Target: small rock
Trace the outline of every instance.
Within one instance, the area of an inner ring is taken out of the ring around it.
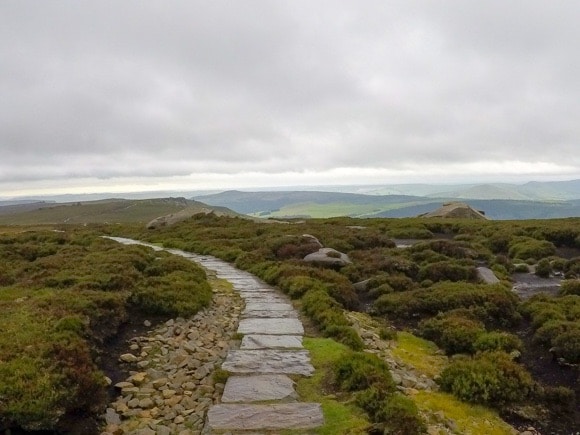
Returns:
[[[151,408],[154,406],[154,403],[152,399],[150,398],[145,398],[139,401],[139,407],[144,409]]]
[[[147,373],[143,372],[139,372],[131,376],[130,381],[137,385],[142,384],[147,376]]]
[[[152,324],[149,320],[145,320],[143,323],[144,326],[146,327],[150,327]]]
[[[162,395],[164,399],[168,399],[175,395],[177,391],[168,389],[162,391]]]
[[[121,424],[121,420],[119,414],[112,408],[107,408],[106,411],[105,416],[105,420],[107,425],[117,425]]]
[[[130,353],[125,353],[127,354],[122,354],[119,358],[122,362],[131,363],[133,363],[137,361],[138,359],[136,356]]]

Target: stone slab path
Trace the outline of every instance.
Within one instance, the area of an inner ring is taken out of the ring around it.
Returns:
[[[194,254],[174,249],[166,249],[170,253],[187,258],[216,273],[217,277],[229,281],[245,302],[237,332],[244,335],[240,348],[229,350],[222,368],[231,374],[225,386],[221,402],[209,408],[203,434],[277,433],[283,429],[308,430],[323,426],[324,420],[320,404],[299,402],[294,383],[288,375],[311,376],[314,371],[308,351],[303,348],[302,341],[304,329],[290,301],[278,291],[249,273],[242,271],[223,261],[211,256]],[[157,250],[164,249],[153,245],[128,239],[110,237],[124,244],[142,244]]]

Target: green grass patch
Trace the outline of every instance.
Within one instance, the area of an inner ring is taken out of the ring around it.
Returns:
[[[434,343],[415,336],[407,332],[399,332],[397,335],[396,346],[392,350],[393,355],[408,365],[412,366],[419,372],[431,378],[441,373],[447,362],[447,358],[440,354],[438,347]]]
[[[330,388],[333,368],[344,356],[350,352],[349,348],[329,338],[304,338],[304,346],[310,353],[312,363],[316,370],[312,377],[300,379],[297,383],[297,390],[301,401],[321,403],[325,420],[325,425],[311,433],[325,435],[348,434],[366,434],[365,430],[370,424],[362,411],[350,402],[350,395],[338,395]],[[283,433],[292,434],[292,431]]]
[[[468,434],[505,435],[511,435],[513,432],[513,428],[501,419],[497,413],[485,407],[477,405],[467,404],[454,397],[453,395],[445,393],[421,391],[412,397],[420,410],[426,411],[430,414],[442,412],[445,416],[445,418],[453,420],[457,427],[457,433]]]

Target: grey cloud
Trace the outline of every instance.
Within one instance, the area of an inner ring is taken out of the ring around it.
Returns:
[[[0,6],[0,138],[0,181],[80,177],[171,176],[198,172],[235,173],[240,172],[323,171],[337,167],[386,168],[492,160],[564,163],[575,166],[580,177],[580,159],[576,150],[580,133],[579,32],[580,5],[537,1],[491,2],[449,1],[252,1],[241,2],[153,1],[3,2]]]

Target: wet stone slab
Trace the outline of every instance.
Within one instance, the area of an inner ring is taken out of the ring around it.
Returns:
[[[314,368],[310,363],[309,353],[305,350],[275,350],[268,349],[264,350],[230,350],[225,361],[222,365],[223,369],[235,374],[295,374],[309,376],[314,372]]]
[[[256,293],[256,292],[273,294],[273,292],[272,288],[268,288],[263,286],[247,285],[233,284],[233,287],[237,290],[241,292],[252,292]]]
[[[238,332],[242,334],[255,334],[278,335],[301,335],[305,332],[302,324],[297,318],[245,318],[239,321]]]
[[[289,299],[286,297],[274,292],[270,291],[262,291],[246,290],[244,289],[239,292],[241,297],[245,299],[259,299],[265,302],[282,302],[289,303]]]
[[[255,302],[249,299],[246,303],[246,309],[249,310],[257,311],[261,310],[266,311],[288,311],[293,310],[293,306],[289,303],[271,302]]]
[[[256,375],[254,376],[232,376],[228,378],[222,397],[222,403],[251,402],[255,402],[277,400],[288,402],[295,402],[298,396],[294,389],[294,383],[291,379],[284,375]]]
[[[302,341],[302,336],[298,335],[245,335],[242,340],[240,348],[241,350],[260,349],[270,349],[283,348],[287,349],[296,348],[303,348]]]
[[[261,319],[270,318],[272,319],[277,318],[299,318],[295,310],[281,311],[254,310],[245,310],[241,317],[245,319],[256,318],[263,318]]]
[[[320,404],[310,403],[289,403],[285,404],[258,405],[246,404],[222,404],[214,406],[208,411],[207,419],[207,430],[269,430],[292,429],[312,429],[324,425],[324,420]]]

